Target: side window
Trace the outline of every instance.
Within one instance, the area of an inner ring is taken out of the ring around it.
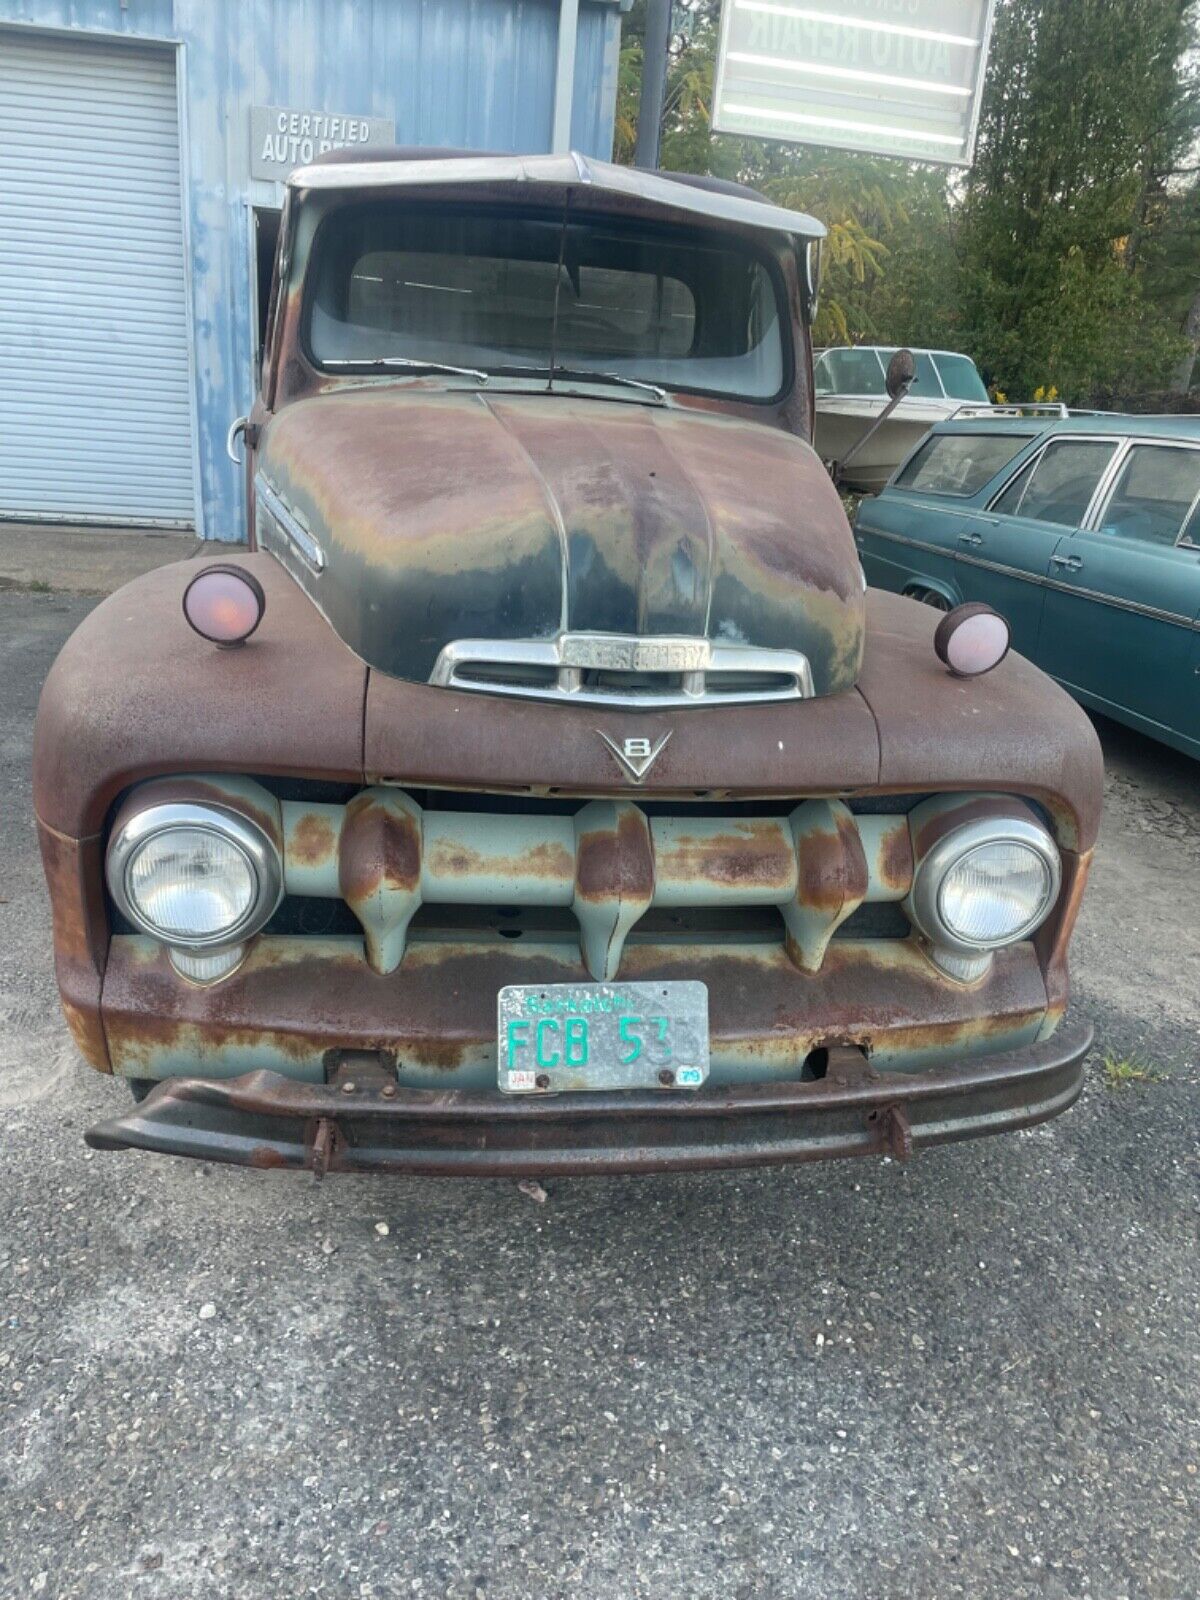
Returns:
[[[814,368],[814,391],[817,396],[830,395],[833,391],[832,382],[829,371],[827,354],[822,354],[817,361]]]
[[[976,493],[1026,446],[1028,439],[1021,435],[976,431],[969,433],[945,433],[930,436],[904,468],[895,484],[899,488],[966,497]]]
[[[1020,503],[1020,515],[1075,528],[1081,523],[1101,476],[1111,460],[1115,447],[1114,442],[1059,440],[1048,445],[1036,465]]]
[[[1030,478],[1035,463],[1031,461],[1017,473],[997,499],[992,504],[989,510],[1004,515],[1013,515],[1017,514],[1022,496]]]
[[[1118,479],[1100,519],[1100,530],[1162,546],[1174,545],[1200,491],[1200,450],[1147,444],[1133,447],[1120,471]]]

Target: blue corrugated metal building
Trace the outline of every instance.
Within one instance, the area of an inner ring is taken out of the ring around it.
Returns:
[[[604,158],[611,153],[622,0],[0,0],[0,147],[6,178],[0,189],[0,519],[195,527],[210,539],[240,539],[245,515],[240,473],[224,450],[229,423],[248,409],[254,383],[265,269],[281,194],[276,175],[323,144],[379,142],[525,152],[572,148]]]

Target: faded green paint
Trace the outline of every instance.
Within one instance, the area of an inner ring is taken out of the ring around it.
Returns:
[[[895,841],[908,827],[905,816],[855,818],[843,802],[810,799],[789,818],[646,816],[632,801],[596,801],[571,817],[531,817],[505,813],[425,811],[402,790],[382,787],[364,790],[350,804],[355,814],[377,813],[379,832],[368,834],[347,829],[347,807],[284,802],[285,886],[288,892],[349,901],[364,926],[372,962],[381,972],[395,971],[404,958],[406,930],[420,904],[454,904],[571,907],[577,916],[587,969],[598,982],[617,977],[625,941],[646,910],[777,906],[783,915],[799,966],[816,971],[837,928],[863,903],[903,900],[912,876],[897,875]],[[389,835],[402,831],[417,852],[411,882],[387,884],[382,877]]]
[[[495,979],[502,966],[504,982],[577,982],[586,978],[573,942],[482,940],[459,942],[413,939],[401,973],[382,978],[370,970],[361,940],[263,936],[239,972],[239,991],[226,999],[176,983],[170,1017],[125,1016],[121,1004],[159,995],[167,957],[152,939],[122,935],[112,942],[117,997],[105,1017],[115,1072],[133,1078],[198,1075],[226,1079],[262,1067],[300,1081],[323,1081],[330,1049],[382,1050],[397,1063],[399,1081],[409,1087],[494,1089],[496,1080]],[[1046,1016],[1045,991],[1032,946],[1004,950],[990,978],[972,995],[936,980],[915,940],[837,942],[822,975],[802,975],[777,943],[633,943],[625,954],[629,981],[672,981],[684,976],[711,982],[711,1086],[794,1080],[809,1051],[833,1041],[862,1045],[879,1073],[914,1071],[982,1056],[1035,1040]],[[319,1020],[292,1012],[289,1002],[314,966],[324,973]],[[721,1009],[732,993],[740,995],[736,1019]],[[885,1015],[902,997],[909,1003],[909,1016]],[[465,971],[479,974],[471,990],[456,987]],[[452,1040],[441,1023],[444,1015],[457,1019]]]

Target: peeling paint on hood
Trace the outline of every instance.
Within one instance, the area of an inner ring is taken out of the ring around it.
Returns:
[[[552,394],[457,393],[380,386],[326,394],[289,405],[267,425],[259,459],[261,475],[319,542],[327,565],[319,575],[308,570],[260,523],[260,540],[279,554],[347,644],[374,668],[399,678],[426,682],[444,645],[461,638],[552,640],[562,631],[694,636],[806,653],[818,695],[852,687],[863,655],[864,606],[857,553],[837,495],[810,446],[779,428],[696,410]]]

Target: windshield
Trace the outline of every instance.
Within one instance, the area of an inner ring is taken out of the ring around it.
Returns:
[[[948,398],[966,401],[989,402],[987,390],[973,361],[965,355],[938,353],[933,358]]]
[[[896,350],[884,346],[829,349],[820,358],[815,369],[816,395],[884,396],[886,392],[884,380],[887,364]],[[907,394],[920,398],[988,402],[987,391],[972,360],[962,354],[914,350],[915,379]]]
[[[770,271],[750,249],[708,237],[601,220],[567,224],[541,216],[375,205],[338,214],[319,234],[306,336],[315,362],[330,368],[403,358],[506,374],[565,367],[576,377],[593,372],[749,400],[771,400],[784,388],[785,360],[778,294]]]
[[[884,396],[886,393],[883,368],[873,347],[833,349],[825,352],[818,361],[814,373],[816,395],[827,395]]]
[[[940,400],[944,398],[941,384],[930,353],[923,350],[914,349],[912,352],[915,364],[915,379],[908,391],[908,396]],[[879,355],[884,369],[896,351],[890,348],[880,349]]]

